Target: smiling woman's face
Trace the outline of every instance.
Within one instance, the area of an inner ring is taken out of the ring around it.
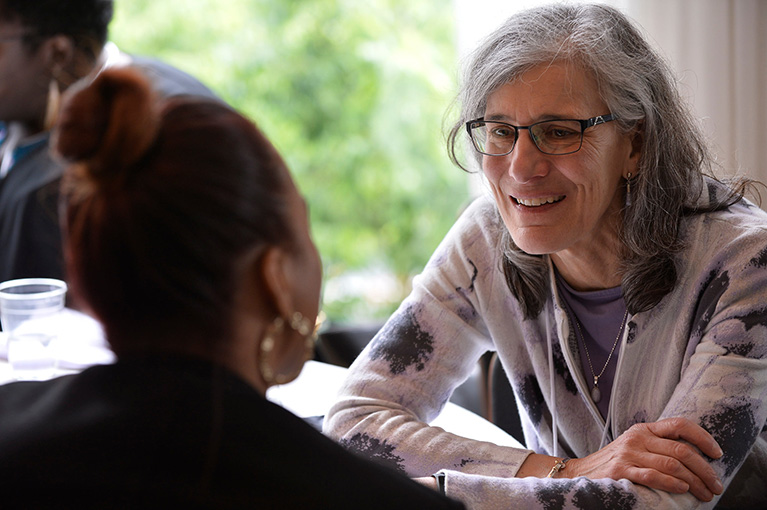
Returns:
[[[545,155],[535,147],[527,130],[520,130],[518,140],[512,152],[505,156],[483,156],[483,169],[504,222],[517,246],[529,254],[565,254],[569,251],[592,250],[598,245],[608,249],[604,242],[614,242],[623,201],[620,182],[630,171],[636,176],[636,159],[629,135],[621,134],[616,123],[612,122],[588,128],[583,135],[583,143],[580,151],[566,155]],[[489,95],[484,116],[486,120],[497,120],[520,126],[557,118],[586,119],[609,113],[607,106],[599,96],[596,81],[581,68],[562,63],[534,67]]]

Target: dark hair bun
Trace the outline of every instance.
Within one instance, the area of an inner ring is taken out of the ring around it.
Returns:
[[[136,70],[127,68],[105,70],[90,83],[84,83],[73,86],[68,93],[53,135],[53,147],[62,158],[72,163],[77,163],[84,173],[80,176],[99,182],[109,181],[121,175],[141,158],[153,144],[159,125],[156,100],[150,84],[146,78]]]

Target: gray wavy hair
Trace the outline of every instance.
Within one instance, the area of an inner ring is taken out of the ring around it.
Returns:
[[[680,223],[683,216],[704,211],[697,202],[706,188],[703,176],[712,174],[713,161],[700,128],[681,98],[671,69],[626,17],[616,9],[603,5],[565,5],[555,4],[523,11],[513,16],[487,38],[473,54],[465,69],[458,99],[461,105],[460,117],[448,134],[448,151],[454,163],[469,171],[458,159],[457,149],[466,142],[464,123],[484,114],[487,97],[502,85],[512,81],[534,66],[555,61],[573,62],[591,73],[596,79],[601,97],[618,120],[619,129],[627,133],[637,130],[642,141],[642,151],[636,176],[631,179],[632,206],[625,209],[621,234],[624,250],[621,254],[623,269],[622,287],[628,310],[634,313],[652,308],[675,286],[677,275],[673,257],[684,247],[680,235]],[[548,268],[544,257],[525,253],[515,245],[508,231],[504,228],[504,272],[510,288],[530,318],[538,315],[548,294]],[[709,202],[705,210],[721,210],[743,197],[741,185],[738,191],[726,187],[721,197]],[[471,150],[479,164],[482,155]]]

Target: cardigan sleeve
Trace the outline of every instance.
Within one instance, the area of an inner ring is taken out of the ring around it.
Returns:
[[[750,493],[761,495],[761,505],[767,504],[763,483],[767,472],[767,334],[767,229],[764,225],[738,226],[731,240],[717,243],[715,237],[709,240],[708,246],[717,246],[716,253],[700,273],[692,298],[695,303],[691,330],[680,378],[660,418],[680,416],[690,419],[709,431],[723,449],[724,455],[711,463],[727,488],[736,476],[738,489],[725,497],[725,501],[736,492],[741,499]],[[762,483],[749,486],[740,484],[754,472],[752,467],[740,470],[749,455],[753,457],[751,464],[761,465]],[[721,221],[710,229],[714,231],[730,226],[727,221]]]
[[[529,454],[529,450],[506,447],[460,437],[427,424],[437,417],[456,387],[468,378],[482,354],[493,347],[479,312],[476,291],[494,263],[496,249],[481,249],[489,242],[496,242],[493,233],[480,229],[477,217],[486,213],[487,208],[476,202],[464,213],[432,257],[421,275],[414,280],[412,292],[352,365],[335,405],[330,410],[325,422],[325,432],[348,448],[388,463],[411,476],[429,476],[445,468],[502,477],[513,476]]]

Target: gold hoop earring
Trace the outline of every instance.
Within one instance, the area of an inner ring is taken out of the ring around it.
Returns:
[[[313,357],[315,340],[315,330],[312,326],[310,321],[299,312],[294,312],[287,324],[291,329],[303,337],[304,347],[304,354],[300,363],[293,372],[285,374],[275,372],[272,366],[272,357],[277,337],[283,335],[286,322],[282,317],[276,317],[268,327],[265,335],[260,345],[259,368],[262,378],[268,385],[279,384],[284,384],[293,380],[299,375],[305,362]]]
[[[630,207],[632,205],[631,186],[631,182],[632,174],[630,171],[627,175],[626,180],[626,208]]]
[[[61,94],[58,82],[55,78],[51,78],[49,85],[46,106],[46,110],[43,125],[45,130],[50,130],[57,120],[61,103]]]

